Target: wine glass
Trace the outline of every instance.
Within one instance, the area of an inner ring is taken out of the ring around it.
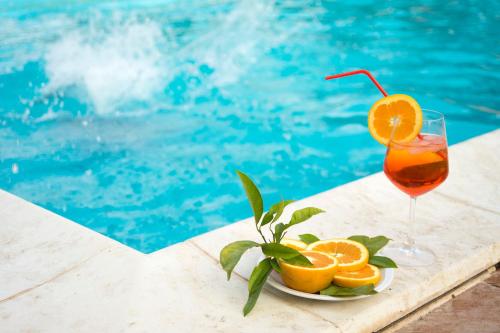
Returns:
[[[405,143],[397,142],[391,138],[388,145],[384,163],[384,173],[395,186],[410,196],[410,212],[409,217],[410,227],[414,227],[415,221],[416,197],[432,190],[438,186],[448,177],[448,155],[445,124],[444,115],[438,112],[429,110],[423,110],[423,123],[420,133],[413,141]],[[425,248],[417,246],[414,241],[409,235],[405,233],[405,241],[400,244],[396,243],[384,249],[384,253],[391,257],[399,264],[407,266],[425,266],[430,265],[436,260],[433,252]]]

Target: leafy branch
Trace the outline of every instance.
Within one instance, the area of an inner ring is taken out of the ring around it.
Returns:
[[[284,261],[291,264],[300,266],[311,267],[312,263],[303,255],[298,251],[280,244],[289,228],[306,221],[312,217],[325,211],[318,208],[310,207],[297,210],[293,213],[291,219],[286,223],[278,221],[282,215],[286,206],[292,203],[294,200],[283,200],[271,206],[269,210],[264,214],[264,205],[260,191],[250,178],[244,173],[237,171],[239,177],[244,189],[254,215],[255,226],[258,233],[262,239],[264,243],[259,243],[249,240],[236,241],[225,246],[220,253],[220,264],[226,273],[229,281],[232,272],[244,253],[251,248],[258,246],[266,257],[253,270],[249,279],[248,288],[249,292],[247,301],[242,312],[245,316],[253,309],[264,285],[268,277],[272,270],[280,272],[279,262]],[[268,239],[261,228],[267,225],[272,237]]]

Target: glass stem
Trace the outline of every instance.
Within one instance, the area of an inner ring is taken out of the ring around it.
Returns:
[[[410,232],[406,234],[406,238],[405,247],[409,248],[413,248],[415,244],[414,238],[411,236],[414,234],[415,226],[415,217],[416,201],[416,197],[411,195],[410,199],[409,220],[410,226],[409,228]]]

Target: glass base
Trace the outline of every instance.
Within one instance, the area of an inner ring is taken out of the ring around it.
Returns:
[[[435,256],[433,252],[425,248],[417,246],[411,246],[404,244],[396,244],[398,243],[389,245],[383,249],[383,255],[388,257],[394,260],[398,266],[418,267],[423,266],[427,266],[432,265],[435,261]]]

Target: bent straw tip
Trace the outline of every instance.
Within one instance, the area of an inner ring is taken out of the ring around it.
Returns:
[[[359,69],[357,70],[351,71],[332,75],[326,76],[325,79],[326,80],[334,79],[357,74],[363,74],[369,77],[370,79],[379,90],[384,96],[388,96],[387,92],[386,92],[372,75],[368,70],[364,69]]]

